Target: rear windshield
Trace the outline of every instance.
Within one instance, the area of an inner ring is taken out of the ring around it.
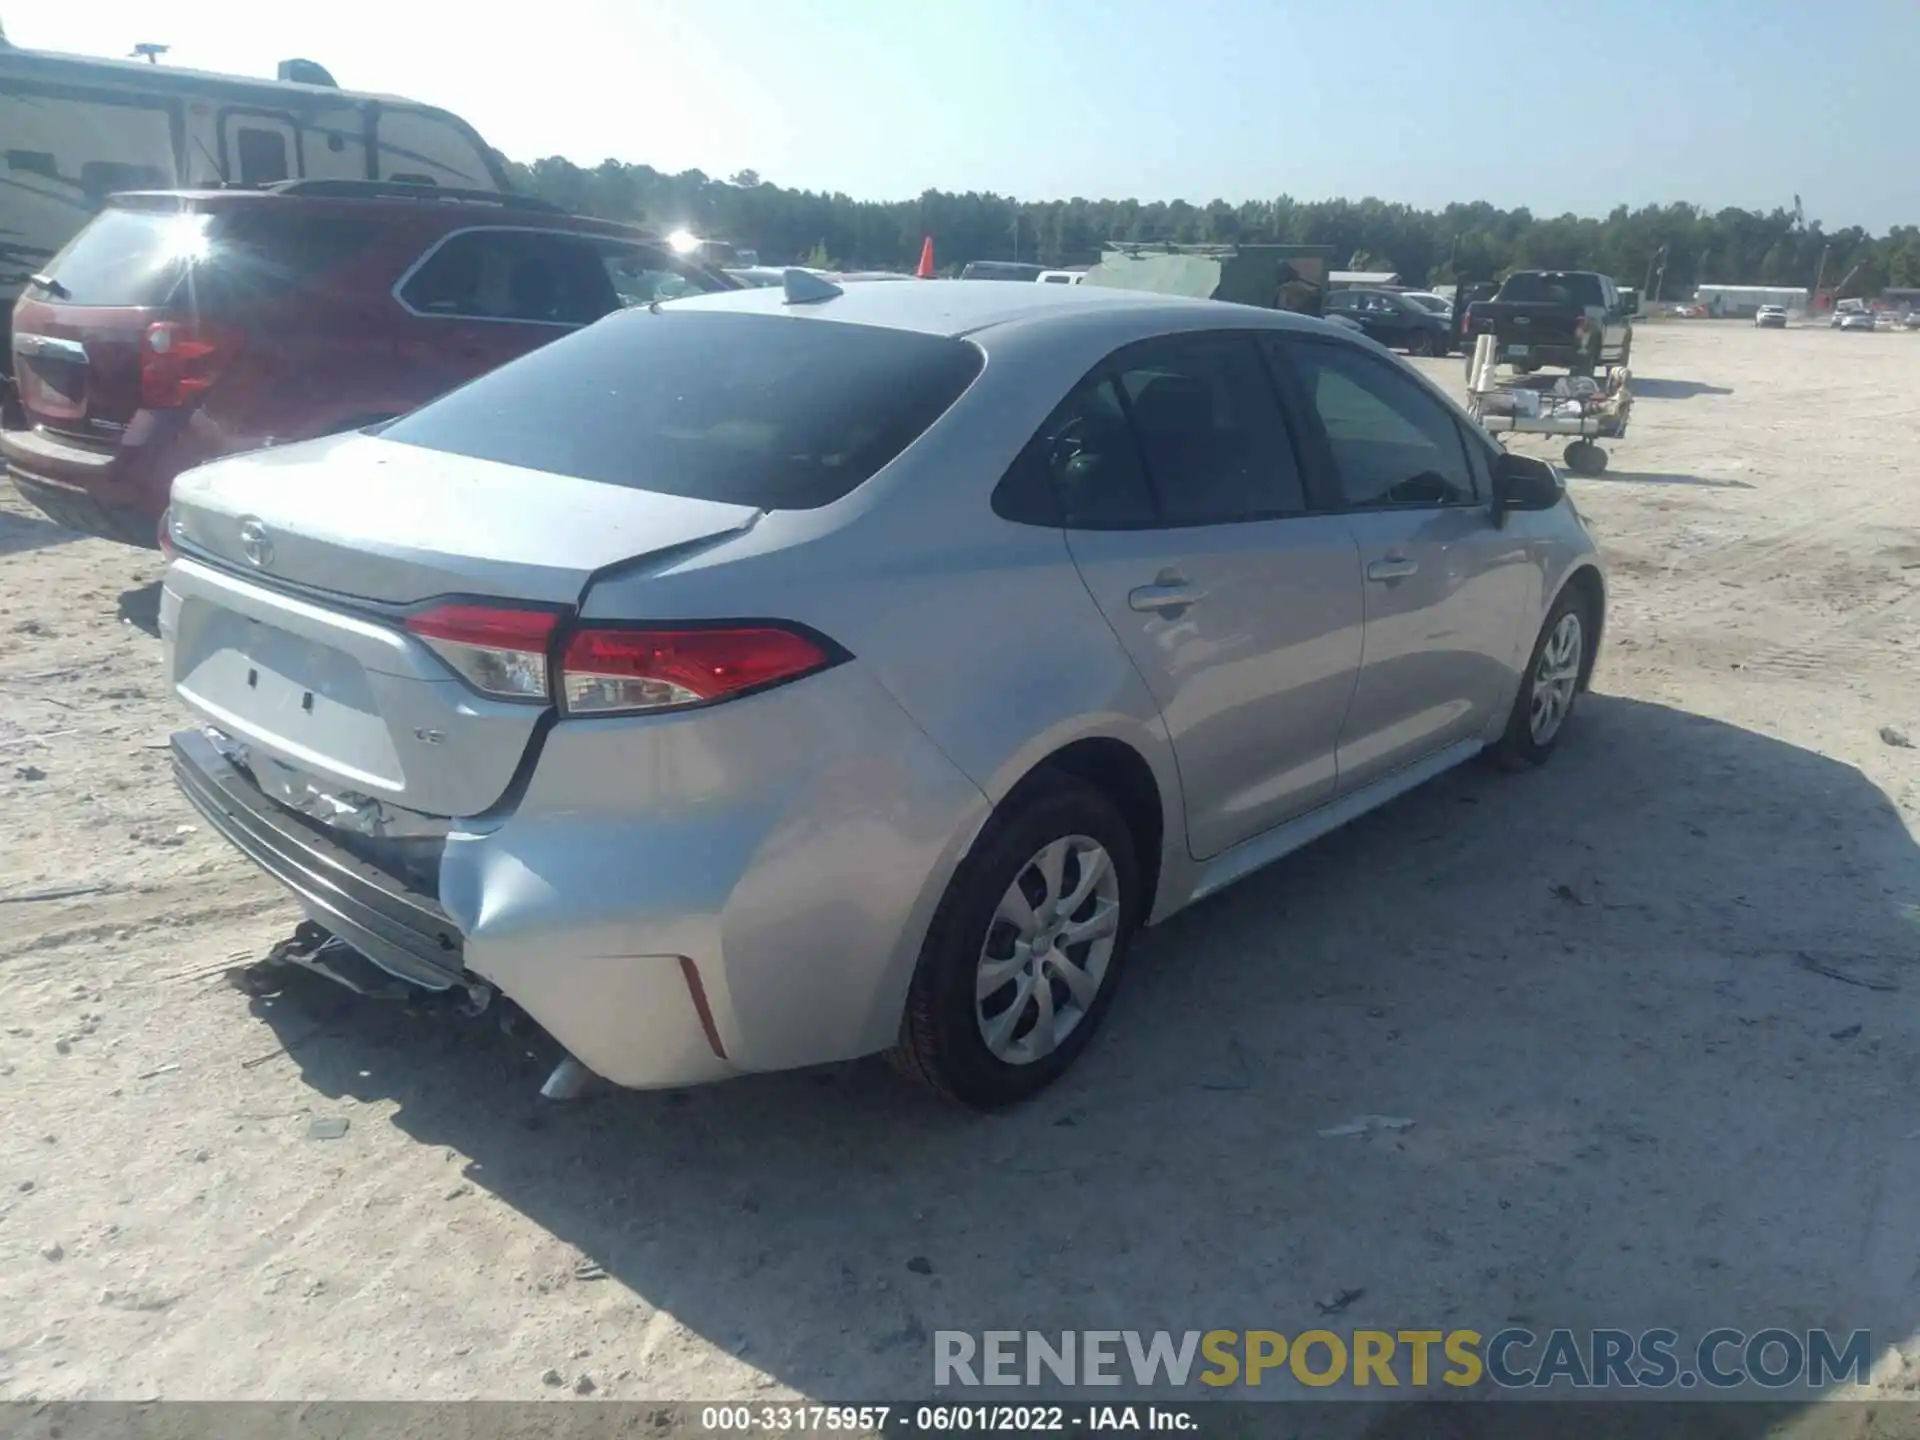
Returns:
[[[1044,267],[1014,262],[971,262],[963,268],[962,278],[1022,281],[1036,281],[1042,272]]]
[[[152,306],[165,304],[188,265],[206,253],[209,215],[174,212],[154,212],[109,208],[97,215],[42,272],[58,283],[45,297],[82,306]]]
[[[1597,275],[1565,272],[1523,272],[1510,276],[1504,283],[1498,296],[1500,302],[1545,303],[1568,305],[1596,305],[1602,302],[1601,289]]]
[[[304,284],[362,250],[378,233],[373,221],[290,210],[270,202],[227,207],[216,213],[110,207],[99,214],[45,270],[58,287],[37,294],[64,304],[112,307],[177,307],[203,314],[235,313]]]
[[[972,344],[945,337],[789,316],[667,310],[622,312],[510,363],[384,427],[383,438],[420,447],[638,489],[779,510],[816,508],[841,498],[882,468],[938,419],[980,372],[984,358]]]

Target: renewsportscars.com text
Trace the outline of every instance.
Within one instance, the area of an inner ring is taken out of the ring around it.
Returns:
[[[1713,1329],[1686,1347],[1674,1329],[1576,1331],[1509,1328],[1484,1336],[1475,1330],[1310,1330],[1290,1335],[1272,1330],[1017,1332],[934,1332],[934,1385],[969,1387],[1057,1386],[1218,1387],[1297,1384],[1317,1388],[1342,1385],[1373,1390],[1432,1387],[1468,1388],[1486,1382],[1505,1389],[1639,1390],[1823,1387],[1868,1381],[1872,1356],[1871,1332]]]

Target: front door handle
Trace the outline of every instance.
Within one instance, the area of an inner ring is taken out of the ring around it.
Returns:
[[[1128,603],[1133,611],[1145,613],[1153,612],[1162,613],[1180,610],[1204,598],[1205,592],[1183,583],[1159,583],[1152,585],[1137,587],[1129,592]]]
[[[1367,579],[1376,582],[1385,582],[1409,577],[1417,573],[1419,567],[1417,562],[1403,557],[1394,556],[1370,563],[1367,569]]]

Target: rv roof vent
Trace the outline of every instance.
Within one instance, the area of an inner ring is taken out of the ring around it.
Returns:
[[[280,61],[277,70],[277,79],[284,81],[338,88],[336,81],[325,68],[316,62],[299,58]]]

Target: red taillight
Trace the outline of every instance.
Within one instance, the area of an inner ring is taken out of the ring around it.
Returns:
[[[550,698],[547,655],[560,616],[557,612],[472,603],[444,603],[405,618],[404,628],[424,641],[479,691],[498,698],[546,703]]]
[[[680,629],[654,628],[581,629],[567,640],[561,662],[562,697],[567,711],[574,714],[631,713],[710,703],[803,676],[828,666],[835,658],[824,645],[795,630],[766,626]]]
[[[170,562],[176,558],[177,551],[172,538],[170,510],[164,510],[157,524],[156,531],[157,545],[165,560]]]
[[[187,322],[156,322],[149,326],[142,340],[140,360],[141,398],[143,408],[175,408],[195,402],[218,380],[240,349],[241,336],[236,330],[191,320]]]

